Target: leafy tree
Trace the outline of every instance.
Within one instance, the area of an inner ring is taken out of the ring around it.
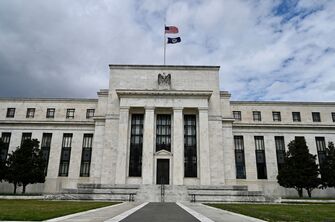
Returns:
[[[335,150],[334,143],[329,141],[328,148],[326,148],[326,156],[320,168],[321,173],[321,177],[322,181],[324,187],[335,187]]]
[[[35,139],[32,140],[28,139],[23,142],[23,144],[10,154],[8,160],[8,173],[6,177],[9,182],[14,184],[14,195],[16,192],[16,187],[22,185],[23,187],[22,193],[25,193],[26,187],[28,184],[41,183],[45,182],[45,176],[44,172],[45,162],[42,156],[42,152],[39,148],[39,142]]]
[[[5,160],[3,160],[1,156],[0,157],[0,182],[5,179],[6,171],[7,169]],[[4,144],[2,140],[0,137],[0,156],[2,151],[3,150],[7,147],[5,147],[5,142]]]
[[[277,178],[279,184],[284,187],[289,188],[293,188],[298,191],[299,197],[303,197],[303,191],[304,187],[307,191],[310,198],[311,196],[312,190],[319,187],[321,182],[321,178],[318,178],[319,172],[318,166],[315,161],[317,156],[309,153],[308,147],[304,138],[297,138],[290,142],[288,146],[288,150],[285,154],[285,161],[282,168],[279,171]]]

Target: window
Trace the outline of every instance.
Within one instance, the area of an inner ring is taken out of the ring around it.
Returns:
[[[22,145],[25,140],[30,140],[32,136],[32,133],[22,133],[21,144]]]
[[[45,161],[45,171],[44,169],[45,175],[47,175],[48,164],[49,160],[50,151],[51,143],[52,134],[50,133],[43,133],[41,145],[41,149],[43,158]]]
[[[93,134],[84,134],[83,141],[82,154],[80,172],[80,176],[83,177],[89,177],[90,173],[91,156],[92,152],[92,148]]]
[[[62,146],[60,162],[59,172],[59,176],[62,176],[67,177],[68,175],[70,159],[71,154],[71,150],[72,138],[73,134],[65,133],[63,136]]]
[[[292,112],[292,116],[293,122],[301,122],[301,117],[300,112]]]
[[[332,117],[332,121],[335,122],[335,112],[333,112],[331,113]]]
[[[171,151],[171,115],[157,115],[156,128],[156,151],[164,150]]]
[[[273,121],[277,121],[280,122],[281,120],[281,113],[279,112],[272,112],[273,117]]]
[[[74,117],[75,109],[67,109],[66,118],[69,119],[74,119]]]
[[[322,165],[326,157],[326,147],[325,138],[323,137],[315,137],[316,144],[318,155],[319,162],[320,166]]]
[[[241,115],[241,111],[233,111],[233,118],[238,121],[241,121],[242,119]]]
[[[235,151],[235,155],[236,173],[236,178],[239,179],[246,179],[245,160],[244,149],[244,145],[243,136],[234,136]]]
[[[187,177],[197,177],[197,153],[196,122],[196,115],[184,115],[184,176]]]
[[[93,109],[87,109],[86,114],[86,119],[89,119],[94,117],[95,110]]]
[[[259,111],[253,111],[253,120],[256,121],[261,121],[261,112]]]
[[[46,118],[54,118],[55,114],[55,108],[47,108]]]
[[[141,174],[142,170],[142,159],[143,139],[143,125],[144,115],[142,114],[134,114],[132,115],[131,124],[131,130],[130,147],[130,151],[129,172],[129,176],[138,177],[139,177],[143,174]]]
[[[6,117],[9,118],[14,118],[15,114],[15,108],[7,108],[7,112]]]
[[[276,148],[277,160],[278,171],[282,168],[285,161],[285,146],[284,137],[282,136],[275,136],[275,144]]]
[[[11,133],[4,133],[6,132],[2,133],[1,139],[4,144],[3,148],[0,151],[0,158],[1,158],[0,160],[5,161],[7,158],[9,147],[11,135]]]
[[[264,137],[262,136],[256,136],[254,137],[255,141],[256,160],[257,168],[257,173],[258,179],[267,179],[266,161],[265,154]]]
[[[34,118],[35,110],[35,108],[27,108],[26,118]]]
[[[312,112],[312,116],[313,122],[321,122],[320,112]]]

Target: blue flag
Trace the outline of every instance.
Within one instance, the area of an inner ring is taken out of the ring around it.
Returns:
[[[181,38],[180,37],[172,38],[168,37],[168,39],[167,43],[169,44],[173,44],[181,42]]]

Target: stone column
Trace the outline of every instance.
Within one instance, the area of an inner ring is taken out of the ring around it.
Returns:
[[[119,140],[118,144],[117,153],[116,176],[115,181],[116,184],[125,184],[126,180],[128,166],[127,168],[127,157],[128,145],[128,141],[129,111],[129,107],[120,107],[119,126],[119,136],[118,140]]]
[[[183,185],[184,169],[184,142],[183,138],[184,134],[183,127],[183,108],[179,107],[174,107],[173,110],[173,143],[172,141],[173,147],[173,172],[172,170],[173,185]]]
[[[154,134],[155,130],[154,123],[154,107],[145,107],[144,125],[143,140],[142,164],[142,172],[143,184],[153,184],[154,172],[154,158],[153,153],[154,155]]]
[[[199,108],[199,140],[200,144],[199,149],[199,160],[200,182],[201,185],[209,185],[211,184],[210,179],[210,166],[209,161],[210,157],[209,150],[209,144],[208,123],[208,108]]]

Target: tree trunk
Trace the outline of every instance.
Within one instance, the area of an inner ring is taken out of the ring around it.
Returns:
[[[308,197],[311,198],[312,197],[311,193],[312,195],[312,189],[306,189],[308,194]]]
[[[301,188],[297,188],[298,194],[300,199],[301,198],[303,197],[303,189]]]
[[[16,194],[17,184],[18,183],[14,182],[14,196]]]
[[[23,184],[22,194],[25,194],[26,188],[27,185],[25,184]]]

